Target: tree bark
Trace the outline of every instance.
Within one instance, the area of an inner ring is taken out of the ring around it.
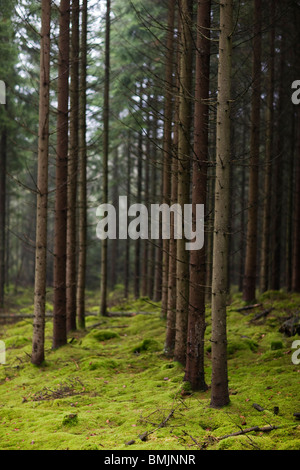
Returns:
[[[53,349],[67,344],[66,314],[66,240],[67,218],[67,188],[68,166],[68,101],[69,87],[68,83],[69,71],[69,46],[70,0],[61,0],[59,25],[60,25],[59,41],[58,86],[57,135],[56,160],[56,190],[55,213],[54,242],[54,301],[53,324]]]
[[[48,174],[49,134],[49,103],[50,81],[50,34],[51,12],[51,0],[42,0],[41,15],[42,20],[41,33],[40,70],[39,122],[38,155],[37,194],[36,235],[35,266],[34,307],[33,333],[31,362],[36,365],[41,365],[45,358],[44,348],[45,322],[46,285],[47,243]]]
[[[271,202],[271,176],[273,149],[273,137],[274,97],[274,67],[275,63],[274,59],[275,51],[275,8],[276,4],[274,0],[270,1],[271,22],[271,26],[269,34],[269,49],[270,47],[268,66],[268,83],[266,117],[266,131],[265,154],[264,194],[263,215],[262,240],[261,250],[260,271],[260,291],[265,292],[268,288],[270,253],[270,246]]]
[[[70,95],[70,142],[68,168],[68,200],[67,223],[67,251],[66,274],[66,304],[67,326],[67,331],[76,330],[76,272],[77,244],[76,221],[77,199],[78,158],[79,142],[78,134],[79,128],[79,0],[72,0],[72,25],[71,48],[71,72]]]
[[[255,300],[257,259],[257,235],[258,213],[258,188],[259,166],[260,125],[261,82],[261,0],[254,0],[254,27],[253,50],[252,87],[251,120],[250,164],[249,185],[248,216],[246,247],[245,269],[243,291],[243,300],[249,302]]]
[[[196,218],[196,205],[203,204],[206,208],[207,188],[208,137],[209,113],[208,101],[209,97],[210,53],[210,24],[211,0],[198,0],[197,25],[197,42],[195,90],[194,131],[194,143],[192,187],[193,222],[195,230]],[[205,293],[206,271],[205,247],[199,250],[192,250],[190,254],[190,281],[188,326],[186,370],[184,379],[190,383],[193,390],[206,390],[207,386],[205,382],[204,365],[204,337],[206,325],[205,320]]]
[[[165,95],[164,120],[163,143],[163,203],[170,205],[170,181],[172,154],[171,152],[172,136],[173,93],[173,54],[174,32],[175,10],[175,0],[169,0],[168,7],[167,34],[166,46],[165,79]],[[167,318],[168,293],[168,272],[169,250],[169,239],[163,239],[162,244],[162,297],[161,318]]]
[[[86,92],[87,82],[86,78],[87,60],[87,28],[88,12],[87,10],[88,0],[83,0],[82,8],[81,27],[81,44],[80,79],[79,102],[79,160],[78,203],[78,224],[79,228],[78,241],[78,266],[77,289],[77,297],[76,306],[78,327],[85,328],[85,298],[86,276],[87,237],[87,163],[86,128]]]
[[[178,201],[184,214],[184,205],[189,203],[190,197],[190,167],[191,147],[190,142],[191,120],[191,103],[192,67],[192,52],[193,46],[192,29],[192,23],[191,19],[193,0],[183,0],[180,3],[179,13],[182,22],[181,35],[181,55],[180,78],[179,103],[178,157]],[[185,248],[186,239],[185,239],[183,230],[182,238],[177,240],[176,292],[176,331],[174,353],[174,359],[182,364],[185,364],[186,358],[186,351],[187,329],[189,301],[189,252]]]
[[[102,200],[102,204],[108,203],[108,165],[109,143],[109,101],[110,79],[110,19],[111,1],[107,0],[106,5],[106,26],[105,49],[105,72],[104,95],[103,120],[103,164],[102,169],[103,175]],[[107,315],[107,264],[108,238],[102,240],[101,261],[101,287],[100,310],[100,315],[105,316]]]
[[[0,163],[0,310],[4,309],[4,302],[5,280],[6,262],[5,258],[6,240],[6,177],[7,155],[7,132],[6,125],[5,123],[1,135]]]
[[[217,123],[216,148],[216,171],[215,194],[215,219],[214,223],[213,256],[212,301],[212,371],[211,396],[211,406],[215,408],[226,406],[229,402],[227,359],[226,303],[227,297],[228,250],[229,216],[230,192],[229,182],[230,177],[231,119],[230,114],[231,92],[231,68],[233,21],[233,0],[226,0],[220,4],[220,26],[219,49],[218,82]]]

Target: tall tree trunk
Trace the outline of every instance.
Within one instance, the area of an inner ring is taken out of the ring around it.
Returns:
[[[69,88],[68,84],[69,70],[69,52],[70,0],[61,0],[60,9],[60,18],[58,73],[58,103],[57,126],[56,167],[56,190],[55,213],[54,242],[54,300],[53,323],[53,348],[57,348],[67,343],[66,314],[66,240],[67,218],[67,187],[68,165],[68,100]]]
[[[88,0],[83,0],[81,22],[81,40],[80,83],[79,106],[79,179],[78,183],[79,187],[78,192],[78,224],[79,228],[78,241],[78,266],[77,289],[77,299],[76,304],[78,325],[81,329],[85,327],[85,297],[86,275],[87,238],[87,157],[86,134],[86,92],[87,82],[86,78],[87,60],[87,40]]]
[[[130,239],[131,238],[127,237],[125,243],[126,243],[125,252],[125,269],[124,292],[124,297],[127,299],[129,296],[129,290],[130,268]],[[127,201],[128,207],[130,206],[131,186],[131,137],[130,132],[127,139],[126,153],[127,151]]]
[[[174,353],[176,330],[176,248],[176,240],[174,236],[174,215],[172,211],[170,220],[171,228],[169,250],[168,283],[168,297],[167,314],[166,337],[164,349],[166,357],[173,357]],[[177,203],[178,181],[178,177],[177,173],[178,169],[178,138],[179,116],[179,98],[180,76],[180,37],[181,21],[178,14],[177,19],[178,26],[176,44],[177,42],[177,64],[175,72],[176,74],[176,83],[174,109],[174,124],[172,150],[171,177],[171,205]]]
[[[257,257],[257,234],[258,212],[258,188],[259,166],[260,123],[261,83],[261,0],[254,0],[254,27],[253,50],[252,87],[251,120],[250,164],[249,185],[248,218],[247,230],[246,249],[245,270],[243,292],[243,299],[248,302],[253,301],[256,296],[256,279]]]
[[[173,52],[174,34],[175,8],[176,0],[169,0],[168,7],[167,34],[166,48],[165,77],[165,97],[164,120],[163,143],[163,203],[170,205],[170,177],[172,154],[171,156],[172,133],[173,96]],[[161,314],[162,318],[167,318],[168,293],[168,271],[169,249],[169,239],[163,239],[162,244],[163,251],[162,256],[162,299]]]
[[[292,262],[292,291],[296,292],[300,292],[300,107],[298,107],[298,120],[297,125],[298,129],[297,144],[297,156],[295,172],[295,197],[294,216],[293,239]]]
[[[271,26],[269,34],[269,49],[270,47],[268,66],[268,86],[267,97],[266,120],[266,132],[265,155],[264,193],[263,216],[262,241],[261,250],[260,273],[260,291],[265,292],[268,288],[269,271],[270,251],[271,197],[271,174],[273,150],[273,131],[274,101],[274,87],[275,43],[275,8],[276,4],[274,0],[270,0],[271,22]]]
[[[193,2],[192,0],[182,0],[180,3],[179,13],[181,17],[182,24],[181,35],[181,55],[180,78],[179,103],[178,163],[178,201],[184,214],[184,205],[189,204],[190,194],[190,157],[191,151],[190,142],[191,120],[191,96],[190,92],[192,83],[192,52],[193,48],[192,27],[192,22],[191,18]],[[189,253],[185,246],[186,241],[183,230],[182,238],[177,240],[176,293],[176,330],[174,354],[174,360],[184,364],[186,360],[186,349],[189,297]]]
[[[1,135],[0,163],[0,309],[4,309],[4,295],[6,263],[5,257],[6,245],[6,183],[7,149],[7,132],[6,125],[5,123]]]
[[[68,168],[68,200],[67,223],[67,251],[66,274],[66,304],[67,326],[67,331],[76,330],[76,264],[77,259],[76,244],[77,240],[76,223],[77,197],[77,182],[78,160],[79,140],[78,136],[79,126],[79,0],[72,0],[72,25],[71,48],[71,72],[70,95],[70,142]]]
[[[285,137],[284,132],[284,116],[283,109],[285,96],[284,95],[284,89],[285,85],[284,81],[285,63],[286,59],[285,54],[285,36],[283,32],[281,32],[280,57],[280,73],[279,82],[277,120],[278,125],[277,129],[276,146],[276,159],[274,163],[274,210],[272,240],[272,257],[271,286],[271,290],[279,290],[281,285],[281,280],[282,262],[281,258],[282,236],[282,215],[283,206],[282,202],[283,192],[283,163],[284,141]]]
[[[41,15],[42,20],[41,33],[40,68],[40,85],[39,108],[39,127],[38,150],[37,200],[36,233],[35,268],[34,309],[32,352],[31,360],[34,365],[41,365],[44,359],[45,313],[46,291],[47,237],[47,219],[48,197],[48,169],[49,139],[49,101],[50,79],[50,34],[51,12],[51,0],[42,0]]]
[[[196,206],[201,203],[206,207],[207,187],[208,138],[209,112],[208,102],[209,96],[210,54],[210,22],[211,0],[198,0],[197,25],[197,44],[195,90],[194,131],[194,143],[192,189],[193,223],[195,230],[196,218]],[[205,317],[205,284],[206,280],[205,257],[205,248],[198,250],[192,250],[190,254],[190,287],[187,347],[186,371],[184,379],[190,383],[193,390],[206,390],[207,386],[205,382],[204,365],[204,351]]]
[[[229,183],[230,177],[231,119],[230,113],[231,91],[231,69],[233,22],[233,0],[225,0],[220,6],[220,26],[219,49],[218,84],[217,121],[216,154],[215,212],[213,254],[212,304],[212,368],[211,407],[221,407],[229,403],[227,360],[226,302],[227,298],[228,246],[230,190]]]
[[[106,5],[106,26],[105,49],[105,72],[104,95],[103,118],[103,164],[102,169],[103,173],[102,204],[108,204],[108,166],[109,144],[109,101],[110,79],[110,19],[111,1],[107,0]],[[102,240],[101,261],[101,287],[100,310],[100,315],[105,316],[107,315],[107,264],[108,238]]]
[[[137,300],[140,296],[140,286],[141,264],[140,255],[141,251],[141,247],[140,238],[135,241],[135,256],[134,279],[134,294]],[[138,140],[137,171],[137,198],[138,204],[141,200],[142,192],[142,168],[143,146],[143,137],[142,130],[140,130],[138,136]],[[142,85],[141,83],[140,96],[141,102],[142,104]]]

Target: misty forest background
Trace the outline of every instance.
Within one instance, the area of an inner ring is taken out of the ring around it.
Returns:
[[[203,368],[203,345],[206,306],[211,305],[213,365],[212,406],[220,407],[229,402],[226,357],[226,308],[232,295],[240,293],[241,305],[255,305],[259,294],[269,291],[300,292],[300,107],[292,103],[292,83],[300,77],[299,45],[300,5],[296,0],[236,1],[156,0],[60,1],[0,0],[0,79],[6,83],[6,104],[0,107],[0,304],[3,319],[20,288],[35,288],[32,362],[40,366],[44,360],[44,327],[48,301],[53,303],[53,349],[66,344],[68,332],[85,327],[87,291],[98,292],[100,316],[109,316],[111,308],[133,299],[143,299],[147,304],[160,305],[160,316],[166,323],[165,355],[186,366],[185,379],[195,389],[207,389]],[[107,202],[117,207],[119,196],[128,196],[128,204],[205,204],[205,242],[202,250],[190,252],[184,249],[184,240],[98,240],[96,234],[96,207]]]

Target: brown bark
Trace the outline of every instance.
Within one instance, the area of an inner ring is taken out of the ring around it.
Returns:
[[[59,39],[58,80],[58,99],[57,122],[56,172],[56,189],[55,212],[54,243],[54,301],[53,324],[53,348],[57,348],[67,343],[66,316],[66,239],[67,217],[67,187],[68,165],[68,100],[69,88],[68,84],[69,70],[69,34],[70,12],[70,0],[61,0],[59,24],[60,28]]]
[[[1,134],[0,164],[0,309],[3,309],[4,305],[4,295],[6,263],[5,259],[6,237],[6,181],[7,147],[7,131],[5,126]]]
[[[172,124],[173,102],[173,54],[174,32],[175,10],[175,0],[169,0],[168,7],[167,34],[166,46],[165,87],[164,129],[163,134],[163,203],[170,205],[170,176],[171,164]],[[162,301],[161,314],[162,318],[167,318],[168,293],[168,271],[169,249],[169,239],[163,239],[162,244]]]
[[[269,34],[269,44],[270,52],[268,66],[268,83],[266,117],[266,131],[265,154],[264,194],[263,215],[262,241],[260,267],[260,291],[265,292],[268,288],[270,254],[270,250],[271,198],[271,174],[273,150],[273,128],[274,106],[273,102],[274,98],[274,69],[275,39],[275,27],[274,23],[275,19],[275,1],[271,0],[270,6],[271,18],[271,26]]]
[[[174,215],[172,211],[170,220],[171,228],[169,248],[168,282],[168,297],[167,314],[166,337],[164,350],[167,357],[173,357],[175,344],[176,326],[176,240],[174,236]],[[181,22],[178,14],[177,24],[178,22],[177,43],[177,56],[176,79],[176,92],[174,106],[174,132],[172,148],[171,179],[171,205],[177,202],[178,176],[177,177],[178,165],[178,159],[177,155],[178,151],[178,132],[179,110],[179,95],[180,73],[180,51],[179,47],[180,43],[180,32]]]
[[[215,210],[213,256],[212,305],[212,372],[211,395],[211,406],[215,408],[229,404],[227,361],[226,303],[227,299],[228,249],[229,219],[230,190],[229,183],[230,179],[231,123],[230,111],[231,95],[231,68],[233,21],[233,0],[227,0],[220,4],[220,26],[219,49],[218,82],[217,123],[216,150]]]
[[[86,136],[86,93],[87,45],[87,0],[83,0],[82,8],[81,29],[81,43],[80,80],[79,113],[79,159],[78,202],[78,224],[79,228],[78,241],[78,266],[77,289],[77,299],[76,304],[78,327],[85,328],[85,297],[86,275],[87,230],[87,159]]]
[[[297,154],[297,158],[295,172],[295,197],[294,216],[293,239],[292,264],[292,291],[296,292],[300,292],[300,108],[298,108],[298,121],[297,125],[298,129]]]
[[[197,44],[195,90],[194,136],[192,190],[193,222],[195,230],[196,216],[196,204],[202,204],[206,207],[207,185],[208,141],[208,125],[209,109],[208,105],[209,93],[210,49],[210,42],[209,38],[211,5],[211,0],[198,0],[197,25]],[[205,382],[204,365],[204,351],[205,317],[205,293],[206,271],[205,247],[199,250],[192,250],[190,254],[190,281],[188,326],[186,370],[184,379],[190,383],[193,390],[206,390],[207,386]]]
[[[50,33],[51,11],[51,0],[43,0],[41,16],[42,20],[41,33],[40,72],[39,118],[38,157],[37,195],[36,236],[35,267],[34,308],[32,351],[31,360],[33,364],[40,365],[44,360],[45,310],[46,294],[46,282],[47,240],[47,219],[48,197],[48,176],[49,112],[50,69]]]
[[[109,143],[109,101],[110,79],[110,19],[111,1],[107,0],[106,5],[106,26],[105,49],[105,72],[104,95],[103,120],[103,161],[102,170],[103,174],[102,183],[102,204],[108,203],[108,165]],[[101,261],[101,286],[100,309],[100,315],[107,316],[107,264],[108,238],[102,240]]]
[[[178,156],[178,203],[182,208],[182,213],[184,213],[184,204],[189,204],[190,194],[190,156],[191,151],[190,142],[191,120],[191,111],[192,59],[192,50],[193,46],[191,13],[192,11],[193,1],[189,0],[183,0],[180,2],[179,13],[182,22],[181,35],[181,54],[180,77],[179,104]],[[176,331],[174,353],[174,359],[182,364],[185,364],[186,357],[187,324],[188,318],[189,296],[189,253],[185,246],[186,241],[183,230],[182,238],[177,240],[176,292]]]
[[[247,231],[245,269],[243,291],[243,300],[250,302],[255,299],[257,259],[257,235],[258,213],[258,188],[259,166],[260,123],[261,83],[261,0],[254,0],[254,27],[253,50],[252,85],[251,120],[250,162],[249,183],[248,218]]]
[[[67,223],[67,251],[66,274],[66,304],[67,326],[67,331],[76,330],[76,251],[77,247],[76,224],[77,194],[77,182],[78,160],[79,140],[78,136],[79,126],[79,0],[72,0],[72,26],[71,49],[71,72],[70,95],[70,143],[68,167],[68,200]]]

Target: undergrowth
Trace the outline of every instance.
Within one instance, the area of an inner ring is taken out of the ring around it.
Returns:
[[[33,366],[30,361],[32,332],[32,318],[25,318],[15,323],[0,324],[0,338],[6,344],[6,364],[0,366],[0,449],[43,450],[67,449],[74,450],[123,450],[237,450],[241,449],[282,450],[300,450],[300,425],[293,413],[300,412],[299,394],[300,366],[292,363],[292,343],[300,336],[288,337],[279,331],[280,324],[300,307],[300,296],[269,291],[258,299],[260,306],[250,310],[238,311],[244,304],[236,294],[228,307],[228,356],[230,404],[219,410],[210,408],[210,388],[205,392],[193,392],[183,383],[184,369],[181,365],[166,358],[164,354],[165,320],[160,319],[159,304],[154,304],[145,299],[129,302],[122,301],[111,310],[122,312],[133,311],[143,312],[137,315],[102,318],[95,316],[97,302],[95,294],[89,295],[85,330],[72,332],[69,336],[67,345],[57,350],[52,349],[52,323],[49,317],[46,323],[46,360],[42,367]],[[211,378],[210,356],[211,352],[210,340],[211,332],[210,310],[208,306],[205,351],[206,381],[209,387]],[[32,312],[32,297],[23,291],[11,304],[11,312]],[[234,436],[230,434],[254,427],[276,427],[267,433],[262,430]],[[272,307],[272,312],[255,321],[256,314]],[[264,411],[258,411],[252,404],[259,404]]]

